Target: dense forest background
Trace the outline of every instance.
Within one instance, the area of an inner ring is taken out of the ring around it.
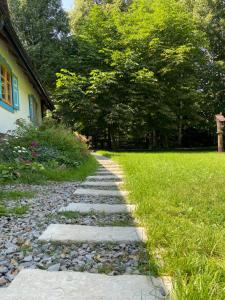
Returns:
[[[214,145],[216,137],[214,115],[225,110],[225,1],[219,0],[76,0],[73,10],[68,13],[63,10],[61,0],[9,0],[11,15],[16,30],[34,65],[47,86],[56,106],[54,117],[64,122],[73,128],[88,136],[93,136],[93,146],[115,148],[146,148],[200,147]]]

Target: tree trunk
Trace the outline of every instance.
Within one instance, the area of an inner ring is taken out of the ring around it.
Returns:
[[[110,127],[108,127],[108,140],[107,145],[108,143],[108,149],[111,150],[112,150],[112,144],[111,131]]]
[[[155,148],[156,148],[156,132],[154,128],[152,131],[152,147]]]
[[[183,103],[184,102],[180,101],[180,112],[178,124],[178,146],[182,146],[183,130],[183,117],[182,113],[183,107]]]

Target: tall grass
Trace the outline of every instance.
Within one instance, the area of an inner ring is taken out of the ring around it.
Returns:
[[[183,153],[105,153],[123,166],[126,176],[126,188],[131,191],[130,201],[138,205],[137,217],[142,225],[146,227],[148,235],[148,248],[151,259],[152,271],[157,275],[168,275],[172,277],[174,285],[174,293],[177,300],[225,300],[225,294],[225,175],[225,155],[214,153],[194,153],[187,152]]]

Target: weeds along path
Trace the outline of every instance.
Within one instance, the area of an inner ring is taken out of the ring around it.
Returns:
[[[0,290],[1,300],[43,299],[86,299],[95,300],[104,299],[108,300],[115,299],[122,300],[127,299],[145,299],[152,300],[167,298],[167,289],[162,280],[153,277],[149,268],[149,261],[145,246],[146,237],[144,229],[137,226],[131,215],[136,207],[127,203],[128,192],[123,190],[123,172],[118,165],[103,157],[97,157],[100,166],[95,175],[88,177],[82,184],[72,183],[51,184],[47,186],[32,186],[38,193],[33,199],[24,200],[30,208],[26,215],[20,218],[6,217],[0,219],[0,228],[3,240],[0,251],[0,263],[1,285],[7,287]],[[24,185],[23,189],[28,190],[29,186]]]

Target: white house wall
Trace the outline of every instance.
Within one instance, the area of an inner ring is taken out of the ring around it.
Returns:
[[[6,133],[7,131],[14,130],[16,127],[15,121],[19,119],[23,119],[30,122],[29,113],[29,104],[28,95],[33,95],[37,101],[38,109],[38,119],[40,123],[42,118],[41,115],[41,103],[40,98],[36,91],[33,87],[31,83],[28,78],[23,71],[23,70],[17,63],[17,59],[9,50],[7,45],[4,41],[0,39],[0,54],[7,62],[11,66],[12,72],[16,75],[18,79],[19,91],[20,107],[18,111],[15,110],[13,113],[5,109],[0,105],[0,133]]]

